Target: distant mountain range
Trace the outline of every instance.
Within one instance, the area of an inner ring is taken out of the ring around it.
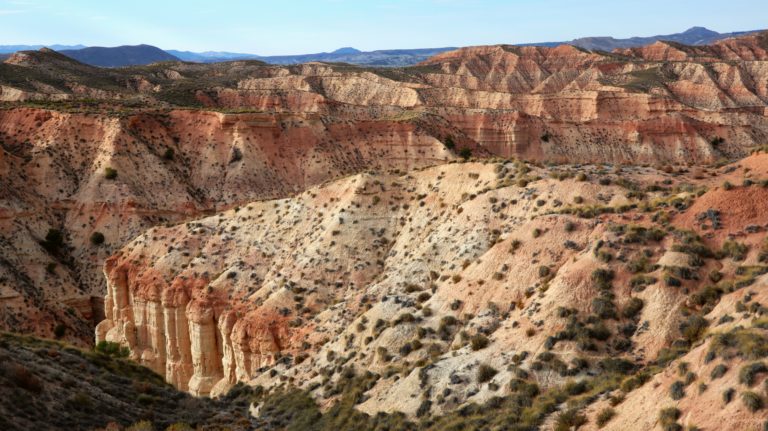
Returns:
[[[52,45],[51,48],[86,64],[104,67],[114,67],[146,64],[164,61],[182,61],[206,63],[240,60],[257,60],[272,64],[296,64],[316,61],[323,62],[349,63],[363,66],[394,67],[402,67],[416,64],[440,53],[456,49],[451,47],[419,49],[383,50],[364,52],[351,47],[345,47],[334,51],[310,54],[273,56],[261,56],[253,54],[215,51],[197,52],[173,50],[164,50],[150,45],[122,46],[109,48],[99,47]],[[643,46],[662,40],[676,42],[688,45],[706,45],[721,39],[749,34],[759,30],[725,33],[719,33],[703,27],[693,27],[681,33],[622,39],[610,37],[590,37],[575,39],[570,41],[517,44],[521,46],[553,46],[568,44],[591,50],[611,51],[615,49]],[[10,53],[22,50],[39,50],[43,45],[0,45],[0,60],[4,53]]]
[[[8,54],[19,51],[32,50],[37,50],[46,47],[57,51],[66,50],[77,50],[82,49],[88,47],[84,45],[60,45],[56,44],[54,45],[0,45],[0,54]]]
[[[564,44],[568,44],[591,50],[611,51],[615,49],[636,47],[648,45],[660,40],[675,42],[687,45],[706,45],[722,39],[740,36],[760,30],[725,33],[720,33],[708,29],[704,27],[693,27],[683,32],[666,35],[659,35],[647,37],[635,37],[624,39],[616,39],[612,37],[590,37],[580,38],[565,42],[554,42],[526,44],[527,45],[532,45],[555,46]]]
[[[112,48],[102,47],[91,47],[74,50],[63,50],[57,51],[62,54],[86,64],[102,67],[114,67],[138,65],[142,65],[166,61],[179,61],[180,59],[159,48],[149,45],[137,45],[135,46],[121,46]]]

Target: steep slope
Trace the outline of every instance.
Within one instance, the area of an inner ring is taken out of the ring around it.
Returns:
[[[31,332],[51,337],[56,333],[74,342],[89,342],[93,327],[102,317],[104,286],[102,263],[112,252],[151,226],[188,219],[257,199],[287,196],[326,180],[370,169],[411,169],[456,157],[416,122],[374,121],[355,127],[306,115],[257,114],[228,114],[188,111],[141,114],[119,117],[26,109],[0,110],[0,169],[2,173],[0,198],[0,319],[3,329]]]
[[[109,47],[90,47],[73,50],[59,50],[60,53],[83,63],[100,67],[117,67],[141,65],[167,61],[178,61],[180,59],[159,48],[149,45],[141,45],[127,46]]]
[[[543,421],[544,428],[566,422],[611,391],[624,390],[627,399],[611,423],[618,429],[633,429],[640,411],[646,418],[649,408],[633,409],[632,397],[658,401],[660,388],[645,381],[670,375],[676,356],[700,354],[699,342],[739,297],[765,290],[767,188],[766,153],[717,170],[666,172],[634,166],[608,172],[596,166],[564,166],[544,168],[509,162],[448,164],[399,175],[364,173],[313,188],[293,198],[253,203],[194,222],[155,228],[133,241],[107,262],[106,320],[97,327],[97,338],[129,346],[132,356],[180,388],[199,395],[220,394],[239,381],[271,388],[300,387],[328,408],[341,399],[337,387],[352,376],[374,375],[353,403],[362,413],[403,413],[411,418],[439,415],[455,421],[454,411],[473,417],[472,403],[511,407],[509,403],[555,402],[536,414],[519,409],[504,421]],[[690,424],[730,420],[735,427],[762,424],[763,411],[716,412],[698,407],[695,398],[678,404]],[[719,187],[722,178],[744,180],[744,185]],[[737,357],[721,354],[730,367],[742,367]],[[744,208],[729,213],[728,202],[743,202]],[[761,360],[768,350],[759,350],[749,358]],[[693,356],[683,356],[695,373]],[[525,401],[515,397],[535,388]],[[756,343],[768,343],[760,330]]]
[[[120,357],[120,352],[107,345],[96,351],[84,351],[64,344],[22,336],[1,333],[0,338],[0,394],[3,400],[0,404],[0,426],[5,430],[73,430],[118,429],[138,422],[145,429],[149,420],[160,429],[176,424],[177,429],[186,429],[191,425],[206,429],[253,429],[247,412],[252,392],[244,388],[226,399],[215,401],[195,398],[177,391],[149,370]]]

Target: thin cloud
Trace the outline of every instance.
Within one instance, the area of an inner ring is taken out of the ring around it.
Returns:
[[[4,9],[0,9],[0,16],[11,15],[23,13],[29,12],[26,10],[18,10]]]

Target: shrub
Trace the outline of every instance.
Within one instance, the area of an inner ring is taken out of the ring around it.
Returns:
[[[668,407],[659,411],[659,421],[661,424],[662,429],[667,430],[681,429],[679,424],[677,424],[677,420],[680,416],[680,411],[674,407]],[[676,425],[679,428],[675,428]]]
[[[633,297],[628,302],[624,309],[622,311],[622,315],[626,318],[632,318],[636,316],[642,309],[644,305],[643,300],[639,298]]]
[[[733,388],[729,388],[725,390],[724,390],[722,394],[722,397],[725,404],[727,404],[731,402],[733,398],[735,391]]]
[[[722,254],[733,259],[737,261],[741,261],[745,259],[749,249],[747,245],[733,241],[728,240],[724,243],[722,247]]]
[[[105,239],[104,235],[100,232],[96,231],[91,234],[90,238],[90,242],[94,245],[100,245],[104,243]]]
[[[585,415],[581,414],[578,410],[573,409],[569,409],[557,415],[554,431],[568,431],[572,429],[577,429],[583,425],[587,423],[587,419]]]
[[[739,373],[739,383],[743,384],[747,386],[751,386],[755,384],[755,379],[758,374],[768,372],[768,367],[762,362],[756,362],[749,364],[742,367]]]
[[[610,283],[613,279],[615,275],[613,271],[609,269],[599,268],[593,271],[591,275],[592,280],[599,289],[603,290],[610,289]]]
[[[611,408],[605,408],[599,412],[596,418],[596,423],[599,429],[601,428],[609,422],[615,415],[615,411]]]
[[[547,266],[540,266],[538,270],[538,273],[539,277],[543,278],[549,276],[551,272],[551,269]]]
[[[459,155],[462,159],[467,160],[472,156],[472,151],[471,149],[467,147],[464,147],[459,150]]]
[[[481,364],[478,368],[477,375],[477,383],[483,383],[489,381],[499,372],[489,365],[485,364]]]
[[[243,156],[242,151],[237,147],[233,147],[231,156],[229,164],[230,163],[231,164],[239,161],[242,160]]]
[[[59,251],[64,245],[64,238],[63,234],[60,230],[51,228],[47,233],[45,239],[41,244],[47,251],[51,253],[55,253]]]
[[[751,412],[755,412],[759,410],[763,407],[763,402],[760,396],[754,392],[748,391],[742,392],[742,401],[746,408]]]
[[[642,291],[646,287],[655,283],[658,281],[655,277],[644,275],[636,275],[630,279],[630,286],[635,290]]]
[[[484,335],[479,333],[472,336],[470,340],[471,348],[475,351],[480,350],[488,346],[489,342],[488,338]]]
[[[710,375],[710,376],[712,380],[717,379],[721,377],[727,372],[728,368],[723,364],[718,364],[712,371]]]
[[[453,136],[447,136],[446,135],[444,144],[447,149],[452,150],[455,148],[455,143],[452,137]]]
[[[111,356],[116,357],[128,357],[131,351],[126,347],[121,346],[119,343],[110,342],[102,340],[95,346],[94,350],[101,353]]]
[[[541,235],[542,231],[538,228],[535,228],[532,232],[532,234],[533,238],[537,238]]]
[[[174,150],[171,148],[166,148],[166,149],[163,155],[163,159],[168,160],[172,160],[174,157]]]
[[[111,167],[106,167],[104,171],[104,175],[106,179],[111,180],[113,180],[117,178],[118,174],[117,170]]]
[[[591,304],[591,308],[592,312],[602,319],[615,319],[617,316],[617,314],[614,303],[607,297],[598,297],[594,298]]]
[[[699,339],[704,333],[709,323],[706,319],[696,315],[693,315],[680,324],[680,328],[683,338],[689,342],[693,342]]]
[[[675,381],[670,387],[670,397],[674,400],[679,400],[685,396],[684,389],[685,384],[681,381]]]
[[[747,330],[735,330],[730,332],[717,334],[713,336],[710,345],[710,350],[716,354],[722,355],[731,355],[733,350],[737,356],[749,359],[760,359],[768,356],[768,339],[758,333]]]
[[[665,284],[670,287],[679,287],[683,284],[682,283],[679,279],[668,273],[665,273],[663,277]]]

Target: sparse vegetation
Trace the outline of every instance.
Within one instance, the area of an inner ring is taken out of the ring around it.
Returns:
[[[104,243],[105,239],[104,235],[100,232],[96,231],[91,234],[90,239],[91,244],[96,245],[100,245]]]
[[[104,177],[108,180],[114,180],[117,178],[118,174],[117,170],[111,167],[106,167],[104,170]]]

